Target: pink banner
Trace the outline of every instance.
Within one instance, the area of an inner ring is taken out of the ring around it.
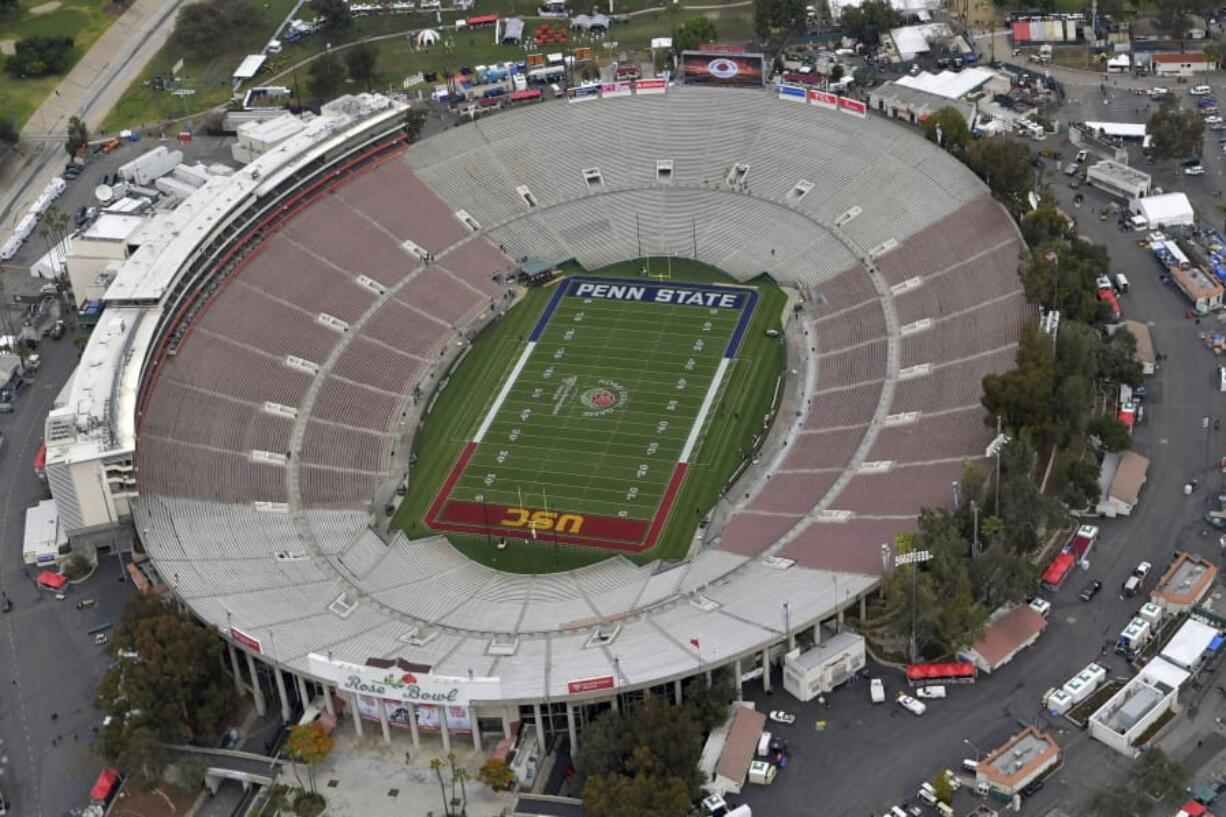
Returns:
[[[863,118],[867,116],[867,106],[863,102],[845,97],[838,97],[838,107],[843,112],[858,116]]]
[[[618,81],[614,82],[601,83],[601,94],[603,98],[610,98],[630,95],[632,91],[632,84],[628,81]]]
[[[636,94],[660,94],[666,92],[667,81],[662,78],[654,78],[638,80],[633,83],[634,90]]]
[[[817,90],[809,90],[808,95],[808,99],[811,104],[832,110],[838,109],[838,96],[835,94]]]

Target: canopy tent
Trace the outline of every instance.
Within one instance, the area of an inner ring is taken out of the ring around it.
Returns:
[[[523,38],[524,22],[521,18],[515,17],[505,18],[502,22],[503,30],[499,39],[503,44],[520,42]]]
[[[593,15],[578,15],[571,19],[571,28],[586,31],[597,29],[608,31],[609,26],[609,19],[606,15],[597,13]]]
[[[1148,226],[1152,229],[1168,226],[1191,225],[1195,223],[1195,213],[1186,195],[1182,193],[1171,193],[1136,199],[1130,203],[1130,210],[1146,219]]]
[[[975,664],[965,661],[957,661],[953,662],[914,664],[907,665],[906,674],[909,682],[913,683],[923,681],[937,679],[974,679],[977,673]]]
[[[432,29],[425,29],[417,33],[416,38],[416,44],[421,47],[436,45],[440,38],[439,31]]]
[[[109,768],[102,770],[98,776],[90,791],[90,796],[92,801],[101,803],[106,801],[110,796],[115,785],[119,779],[119,774],[117,770]]]
[[[958,99],[972,92],[992,79],[993,73],[987,69],[977,68],[968,68],[959,72],[943,71],[939,73],[923,72],[915,76],[904,76],[894,81],[896,85],[916,89],[950,99]]]
[[[262,54],[247,55],[234,72],[232,78],[236,81],[243,81],[253,78],[266,60],[266,56]]]
[[[62,590],[68,583],[65,577],[53,571],[46,570],[39,573],[37,577],[37,583],[42,587],[53,590]]]
[[[1092,121],[1086,121],[1085,126],[1100,134],[1114,137],[1143,139],[1146,135],[1146,127],[1144,123],[1139,124]]]

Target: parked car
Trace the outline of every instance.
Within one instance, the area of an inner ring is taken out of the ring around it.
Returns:
[[[932,685],[930,686],[920,687],[916,692],[917,697],[927,699],[942,699],[946,698],[946,689],[944,685]]]
[[[1205,124],[1212,125],[1221,124],[1223,121],[1222,117],[1218,115],[1210,115],[1205,117]]]
[[[1132,575],[1143,581],[1151,570],[1153,565],[1147,561],[1142,561],[1136,566],[1132,572]]]
[[[917,716],[922,716],[926,711],[926,704],[907,694],[900,692],[896,699],[897,703],[910,712]]]
[[[1079,597],[1084,602],[1088,602],[1092,600],[1102,588],[1102,581],[1094,580],[1085,586]]]
[[[1051,603],[1039,597],[1034,597],[1029,603],[1030,608],[1044,618],[1047,618],[1051,609]]]
[[[885,693],[883,680],[879,678],[873,678],[870,682],[870,699],[874,704],[885,702]]]
[[[1203,165],[1196,165],[1184,168],[1184,174],[1188,176],[1197,176],[1204,175],[1205,171]]]

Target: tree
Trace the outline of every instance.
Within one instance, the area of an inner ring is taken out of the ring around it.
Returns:
[[[754,30],[759,39],[765,40],[770,34],[775,16],[776,0],[754,0],[753,5],[754,16],[753,20]]]
[[[1035,247],[1055,242],[1063,243],[1072,237],[1073,231],[1066,216],[1059,211],[1052,203],[1044,202],[1037,208],[1027,213],[1022,220],[1021,227],[1024,238],[1028,246]]]
[[[126,603],[110,643],[113,656],[124,656],[101,677],[95,696],[95,707],[113,719],[100,736],[101,752],[108,761],[126,766],[119,762],[135,740],[147,732],[158,740],[171,743],[198,742],[209,746],[217,739],[233,706],[233,690],[223,674],[222,644],[213,630],[156,598],[137,596]]]
[[[923,124],[923,132],[928,140],[936,143],[955,155],[962,155],[970,138],[969,127],[963,114],[954,106],[945,106],[933,113]]]
[[[1182,107],[1178,98],[1173,94],[1168,94],[1161,103],[1158,110],[1152,115],[1148,123],[1147,132],[1152,138],[1152,156],[1159,160],[1200,155],[1205,124],[1202,117],[1194,110]]]
[[[657,757],[646,746],[640,746],[633,751],[626,765],[627,774],[597,775],[589,779],[583,789],[583,810],[586,817],[683,817],[689,812],[691,797],[683,780],[671,774],[671,768]]]
[[[320,54],[308,67],[308,87],[313,97],[317,99],[331,99],[339,94],[345,81],[345,68],[341,60],[331,51]]]
[[[1002,417],[1006,428],[1017,430],[1024,427],[1041,428],[1048,426],[1052,420],[1050,397],[1054,387],[1054,369],[1050,352],[1050,343],[1034,322],[1028,322],[1023,330],[1018,349],[1015,368],[1003,373],[987,375],[983,380],[983,403],[990,423],[994,425],[996,416]]]
[[[688,50],[698,50],[703,43],[715,43],[718,38],[717,30],[713,21],[705,16],[699,16],[686,21],[678,28],[674,37],[674,48],[678,53]]]
[[[515,775],[505,760],[495,757],[490,757],[482,766],[477,774],[477,780],[496,792],[510,789],[515,781]]]
[[[1059,492],[1060,499],[1072,509],[1084,509],[1099,499],[1099,483],[1100,467],[1096,461],[1088,461],[1067,450],[1058,453],[1052,472],[1052,479]]]
[[[123,770],[128,782],[142,791],[153,791],[160,785],[169,762],[169,757],[165,745],[153,729],[146,727],[140,727],[132,730],[119,753],[112,757],[107,755],[107,760],[117,767]]]
[[[426,113],[422,109],[410,108],[405,112],[404,119],[404,127],[406,135],[411,143],[418,141],[426,121]]]
[[[1221,48],[1214,42],[1209,42],[1204,45],[1202,51],[1206,60],[1216,67],[1221,58]]]
[[[844,6],[839,19],[840,26],[851,36],[871,42],[876,40],[882,33],[899,25],[901,17],[888,0],[866,0],[859,8]]]
[[[296,760],[306,764],[308,769],[308,776],[311,793],[317,793],[315,778],[315,767],[327,757],[334,747],[334,740],[317,721],[291,727],[287,742],[288,753]]]
[[[1030,149],[1020,142],[1008,139],[986,139],[971,142],[967,151],[967,161],[972,170],[985,180],[994,195],[1016,214],[1028,211],[1027,194],[1032,190],[1033,180]]]
[[[1103,449],[1110,452],[1118,452],[1131,449],[1132,439],[1128,427],[1120,420],[1113,416],[1099,414],[1090,419],[1086,429],[1088,433],[1099,439]]]
[[[1173,39],[1182,39],[1186,37],[1191,24],[1190,15],[1203,13],[1213,6],[1212,0],[1164,0],[1157,4],[1158,9],[1157,22],[1160,29]]]
[[[70,580],[74,581],[83,577],[88,574],[91,568],[91,564],[86,557],[79,553],[73,553],[65,562],[63,570],[63,575]]]
[[[1171,758],[1160,748],[1150,748],[1142,754],[1138,762],[1138,784],[1141,789],[1154,798],[1161,799],[1180,793],[1188,784],[1190,777],[1188,769],[1181,763]]]
[[[444,810],[444,814],[449,816],[452,814],[446,793],[446,789],[442,774],[443,762],[441,758],[436,757],[431,759],[429,764],[430,768],[436,775],[440,788],[441,796]]]
[[[1145,803],[1129,787],[1113,787],[1095,790],[1087,801],[1090,812],[1098,817],[1137,817],[1148,812],[1149,803]]]
[[[951,803],[954,792],[953,786],[950,780],[950,774],[946,769],[941,769],[931,778],[931,785],[935,793],[937,800],[948,805]]]
[[[374,47],[366,43],[362,43],[345,51],[345,61],[352,79],[364,83],[365,89],[369,92],[377,73],[378,53]]]
[[[17,10],[18,6],[18,0],[0,0],[0,17],[7,15]]]
[[[185,6],[179,11],[172,36],[172,43],[191,56],[203,57],[212,55],[237,36],[262,24],[262,15],[251,0],[203,0]]]
[[[1141,384],[1143,377],[1143,368],[1136,355],[1136,337],[1124,327],[1103,339],[1099,352],[1100,365],[1099,372],[1101,377],[1109,381],[1135,387]]]
[[[325,28],[336,30],[347,28],[352,23],[352,17],[346,0],[312,0],[311,7],[314,12],[323,19]]]
[[[19,140],[19,133],[12,119],[6,116],[0,115],[0,145],[15,145]]]
[[[65,72],[68,68],[74,41],[70,36],[46,36],[36,35],[19,40],[14,47],[14,54],[5,61],[5,71],[16,77],[38,77]]]

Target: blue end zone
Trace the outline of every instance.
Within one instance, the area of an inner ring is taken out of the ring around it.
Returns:
[[[734,358],[741,343],[747,329],[758,299],[758,292],[754,290],[749,290],[749,297],[743,305],[741,314],[736,327],[725,350],[724,357],[729,359]]]

